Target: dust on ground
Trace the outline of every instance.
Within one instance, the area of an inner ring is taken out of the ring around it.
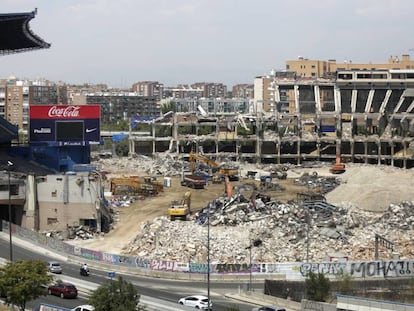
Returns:
[[[168,208],[172,200],[181,200],[186,191],[191,191],[191,208],[192,212],[196,212],[207,206],[208,203],[220,196],[225,194],[225,184],[214,184],[210,183],[203,189],[191,189],[187,187],[181,186],[179,177],[171,177],[171,187],[164,187],[164,191],[158,195],[133,202],[129,207],[118,207],[119,217],[117,222],[113,225],[113,229],[108,233],[102,235],[95,239],[83,240],[70,240],[68,243],[99,251],[116,254],[121,253],[122,249],[132,241],[140,231],[142,225],[146,222],[160,216],[166,216]],[[285,188],[285,191],[267,191],[262,193],[269,196],[274,200],[279,200],[284,202],[298,198],[296,193],[306,191],[307,187],[295,184],[294,179],[289,178],[284,180],[278,180],[274,182]],[[230,183],[234,186],[255,183],[255,180],[246,179],[236,181]],[[243,193],[244,197],[249,197],[250,193]]]
[[[342,184],[331,192],[326,195],[327,201],[335,205],[345,202],[349,205],[361,210],[379,213],[383,213],[392,203],[397,204],[405,200],[413,201],[414,185],[412,181],[414,177],[414,170],[409,170],[386,166],[366,165],[348,165],[345,173],[337,176],[342,180]],[[224,184],[210,184],[204,189],[191,189],[180,185],[179,177],[171,177],[171,187],[164,187],[164,191],[157,196],[134,202],[128,207],[119,207],[119,220],[114,224],[114,228],[110,232],[95,239],[87,240],[73,240],[69,243],[92,249],[109,253],[122,253],[122,249],[130,243],[136,237],[144,223],[160,216],[166,216],[168,206],[172,200],[181,200],[185,192],[190,190],[192,194],[191,203],[191,208],[194,212],[206,207],[208,203],[225,193]],[[314,168],[297,168],[288,169],[288,179],[275,181],[287,190],[281,192],[277,191],[263,193],[270,196],[274,200],[286,202],[297,198],[297,193],[308,191],[307,187],[295,184],[295,179],[306,173],[311,174],[315,172],[321,176],[334,176],[329,171],[329,167]],[[253,180],[244,179],[237,182],[232,182],[233,186],[254,182]],[[243,193],[244,197],[249,197],[248,193]]]

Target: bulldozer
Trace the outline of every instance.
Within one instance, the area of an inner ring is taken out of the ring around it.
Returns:
[[[171,221],[175,221],[177,218],[181,220],[187,220],[189,216],[191,213],[191,192],[187,191],[184,195],[181,201],[176,201],[178,200],[171,201],[170,207],[168,209],[168,217],[169,215]]]

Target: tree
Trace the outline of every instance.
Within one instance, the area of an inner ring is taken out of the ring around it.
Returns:
[[[342,269],[340,273],[336,275],[338,293],[346,295],[352,294],[353,290],[352,281],[352,277],[349,273],[345,273]]]
[[[22,311],[24,311],[26,306],[26,302],[33,300],[41,296],[45,296],[47,292],[46,292],[45,288],[54,278],[47,273],[47,268],[45,262],[38,260],[18,260],[7,264],[6,266],[0,269],[1,274],[0,283],[0,287],[6,295],[6,303],[15,305]]]
[[[141,311],[146,310],[145,306],[139,304],[140,296],[135,288],[132,283],[125,281],[121,276],[116,280],[109,280],[102,284],[95,290],[94,290],[89,298],[89,304],[95,307],[95,311]]]
[[[173,112],[177,112],[177,106],[176,102],[172,101],[170,101],[161,105],[161,110],[162,114],[164,114],[171,111]]]
[[[121,157],[126,156],[128,156],[129,152],[129,139],[126,137],[121,141],[117,143],[116,142],[115,150],[116,154]]]
[[[316,301],[321,301],[321,302],[325,301],[326,297],[328,297],[330,290],[330,282],[328,278],[326,278],[324,274],[320,273],[316,274],[312,272],[310,272],[307,276],[305,283],[306,289],[306,295],[308,299]]]

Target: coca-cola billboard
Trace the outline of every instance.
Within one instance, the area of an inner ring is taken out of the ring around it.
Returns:
[[[34,143],[39,142],[47,142],[59,145],[77,145],[100,144],[100,105],[43,105],[39,106],[35,106],[30,106],[30,142]]]

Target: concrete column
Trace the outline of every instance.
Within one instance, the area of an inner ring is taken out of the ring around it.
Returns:
[[[391,150],[391,166],[394,166],[394,144],[392,140],[390,144]]]
[[[404,151],[403,166],[406,170],[407,166],[407,144],[404,140],[403,145]]]
[[[26,200],[24,206],[24,210],[25,212],[22,218],[22,226],[35,231],[39,230],[38,226],[39,224],[38,216],[37,201],[37,186],[34,175],[27,175],[26,182]]]
[[[350,147],[351,159],[353,163],[355,159],[354,160],[355,154],[355,150],[354,141],[351,141],[350,143]]]
[[[377,143],[378,147],[378,165],[382,164],[381,163],[381,142],[379,139]]]
[[[280,164],[281,162],[281,150],[280,145],[281,145],[279,137],[276,142],[277,154],[277,164]]]
[[[368,151],[368,145],[367,141],[365,141],[363,142],[364,146],[364,150],[365,162],[366,165],[368,162],[368,157],[367,159]]]
[[[260,154],[261,156],[262,145],[262,141],[258,139],[256,139],[256,156],[255,154],[256,159],[256,163],[261,163],[261,158]]]
[[[318,162],[319,161],[320,161],[321,156],[320,149],[320,144],[321,146],[320,141],[317,141],[316,145],[317,149]]]

